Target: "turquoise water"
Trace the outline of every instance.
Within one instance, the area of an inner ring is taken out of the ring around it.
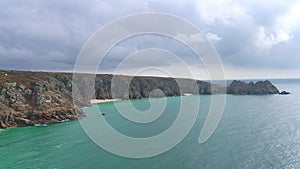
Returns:
[[[198,138],[210,104],[210,96],[190,96],[194,97],[200,97],[201,102],[199,115],[194,126],[191,131],[183,141],[171,150],[158,156],[142,159],[133,159],[120,157],[105,151],[92,142],[84,132],[78,121],[74,121],[50,125],[46,127],[27,127],[4,130],[0,130],[0,169],[13,168],[59,168],[106,169],[148,168],[153,169],[168,169],[229,168],[300,168],[300,81],[293,82],[275,82],[279,88],[291,91],[292,95],[282,96],[278,95],[258,96],[236,96],[228,95],[224,115],[216,131],[210,139],[203,144],[198,144]],[[119,114],[112,103],[98,104],[101,110],[108,114],[104,117],[115,129],[124,134],[134,137],[147,137],[155,135],[167,129],[173,122],[177,116],[180,101],[180,97],[170,97],[168,101],[166,110],[160,118],[149,124],[136,124],[126,120]],[[149,99],[131,101],[138,110],[146,110],[150,107]],[[117,104],[128,104],[130,101],[122,101]]]

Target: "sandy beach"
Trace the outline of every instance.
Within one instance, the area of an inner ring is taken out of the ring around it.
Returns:
[[[119,101],[122,99],[94,99],[90,100],[91,105],[92,104],[103,103],[110,102]]]

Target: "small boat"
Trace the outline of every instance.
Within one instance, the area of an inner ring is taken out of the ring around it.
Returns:
[[[105,113],[101,113],[102,117],[103,116],[107,115]]]

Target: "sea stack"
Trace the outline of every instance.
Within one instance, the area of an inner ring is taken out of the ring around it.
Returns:
[[[279,90],[269,81],[268,80],[264,81],[260,81],[256,82],[257,83],[251,82],[247,83],[242,81],[234,80],[227,88],[227,94],[240,95],[258,95],[275,94],[279,94]]]

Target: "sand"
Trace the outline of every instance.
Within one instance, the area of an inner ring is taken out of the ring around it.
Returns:
[[[119,101],[122,99],[94,99],[90,100],[91,105],[92,104],[103,103],[110,102]]]

